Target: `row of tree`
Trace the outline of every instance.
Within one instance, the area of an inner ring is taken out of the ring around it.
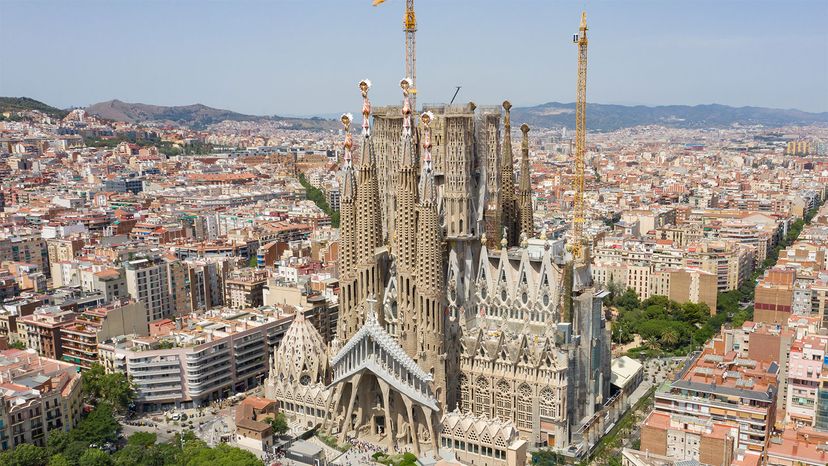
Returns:
[[[331,218],[331,223],[333,227],[338,228],[340,223],[340,212],[337,210],[333,210],[328,203],[324,192],[310,184],[304,174],[300,173],[298,178],[300,182],[305,189],[307,198],[312,201],[326,214]]]

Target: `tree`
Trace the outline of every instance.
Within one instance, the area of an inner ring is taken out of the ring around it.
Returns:
[[[310,184],[310,183],[306,178],[304,174],[300,173],[298,177],[301,185],[306,189],[306,198],[312,201],[326,214],[331,218],[331,225],[337,229],[339,226],[340,220],[339,211],[334,211],[327,202],[325,195],[321,190]]]
[[[560,454],[550,449],[543,449],[532,452],[531,464],[539,466],[556,466],[565,464],[565,458]]]
[[[62,454],[55,454],[50,457],[48,463],[49,466],[71,466],[71,462]]]
[[[80,422],[75,428],[70,431],[70,437],[73,442],[84,442],[88,448],[90,444],[102,445],[106,443],[113,443],[117,441],[120,426],[114,417],[112,407],[107,403],[101,403]]]
[[[11,344],[10,343],[9,348],[13,349],[24,350],[28,349],[25,343],[21,341],[17,341]]]
[[[275,417],[268,420],[269,423],[273,429],[273,431],[279,435],[284,435],[289,430],[289,426],[286,417],[283,412],[278,412]]]
[[[201,466],[205,465],[218,466],[262,466],[262,461],[252,453],[226,444],[221,444],[214,448],[211,448],[201,441],[197,440],[188,443],[184,446],[182,455],[178,458],[180,466]]]
[[[640,306],[641,303],[637,294],[632,288],[628,288],[618,299],[616,302],[616,306],[626,309],[634,309]]]
[[[109,403],[118,411],[125,411],[135,397],[135,391],[132,383],[125,374],[119,372],[111,373],[106,373],[105,369],[100,364],[94,364],[82,374],[84,390],[87,396],[92,401],[102,400]]]
[[[139,446],[145,448],[149,447],[155,444],[157,440],[157,434],[148,432],[134,432],[128,439],[127,444]]]
[[[47,464],[48,456],[47,452],[43,449],[32,444],[25,443],[17,446],[13,451],[3,453],[0,457],[0,466],[44,466]]]
[[[673,328],[669,328],[664,330],[660,337],[661,343],[666,346],[671,348],[675,346],[679,342],[679,338],[677,333]]]
[[[72,441],[69,433],[61,430],[52,430],[49,434],[47,441],[47,453],[53,456],[63,452]]]
[[[90,448],[79,458],[79,466],[109,466],[113,465],[113,461],[108,454],[101,450],[96,448]]]

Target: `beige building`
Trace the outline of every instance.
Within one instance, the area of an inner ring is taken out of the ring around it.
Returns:
[[[77,315],[74,322],[61,328],[60,335],[61,339],[62,357],[64,361],[76,364],[86,369],[99,362],[98,344],[119,335],[132,334],[143,336],[148,335],[148,314],[144,305],[140,302],[119,301],[102,307],[84,310]]]
[[[75,314],[71,311],[62,309],[57,306],[43,306],[36,309],[32,314],[23,316],[16,319],[17,329],[17,340],[25,343],[28,348],[33,349],[41,356],[54,359],[61,359],[62,353],[61,329],[71,324],[75,318]]]
[[[0,236],[0,262],[8,261],[30,263],[38,267],[38,269],[48,275],[50,268],[48,250],[46,241],[38,234],[27,234],[23,235]]]
[[[44,447],[51,432],[58,431],[68,431],[80,421],[83,407],[81,374],[77,371],[77,366],[52,359],[38,356],[33,350],[8,350],[0,352],[0,373],[2,373],[3,391],[0,407],[0,449],[7,451],[25,443]]]
[[[264,305],[264,289],[267,282],[268,272],[264,270],[249,268],[237,270],[231,273],[225,280],[225,300],[226,304],[235,309],[254,308]]]
[[[84,240],[81,238],[53,238],[47,240],[47,250],[50,267],[57,262],[72,261],[80,254],[84,244]]]

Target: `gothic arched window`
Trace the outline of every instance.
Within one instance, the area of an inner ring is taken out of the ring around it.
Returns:
[[[460,405],[459,407],[461,412],[471,412],[471,405],[470,390],[469,381],[466,375],[461,374],[459,378],[459,384],[460,396],[459,394]]]
[[[489,381],[483,376],[477,378],[474,396],[475,400],[474,407],[474,414],[480,416],[491,416],[491,401],[489,387]]]
[[[555,395],[552,389],[547,386],[540,391],[539,396],[539,407],[540,415],[542,416],[551,418],[555,416],[555,406],[556,404]]]
[[[499,382],[497,386],[496,403],[496,416],[504,420],[512,420],[512,392],[509,383],[504,380]]]
[[[532,391],[528,384],[522,384],[517,391],[517,427],[529,429],[532,427]]]

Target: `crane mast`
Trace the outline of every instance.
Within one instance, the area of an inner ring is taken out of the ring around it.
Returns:
[[[414,0],[406,0],[406,8],[404,20],[405,43],[406,75],[411,81],[411,103],[413,111],[416,112],[416,48],[416,40],[415,35],[417,27],[416,18],[414,7]]]
[[[405,37],[405,58],[406,62],[405,77],[410,80],[410,102],[413,110],[416,114],[416,39],[415,35],[417,27],[416,16],[414,6],[414,0],[406,0],[406,7],[403,22]],[[376,6],[385,2],[387,0],[373,0],[372,5]]]
[[[583,259],[585,255],[585,240],[584,236],[585,210],[584,200],[586,132],[585,116],[586,110],[586,83],[587,61],[587,34],[586,13],[582,11],[579,33],[573,37],[573,42],[578,46],[578,65],[576,113],[575,161],[573,182],[574,196],[572,226],[572,249],[573,257],[577,260]]]

